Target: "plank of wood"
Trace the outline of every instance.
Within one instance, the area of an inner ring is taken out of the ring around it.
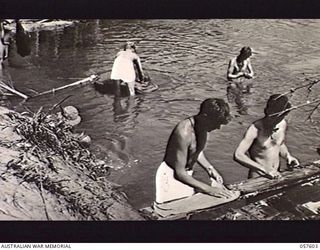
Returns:
[[[210,217],[210,219],[223,220],[241,220],[245,219],[262,220],[299,220],[320,219],[320,180],[319,178],[285,189],[283,189],[275,194],[256,200],[251,203],[248,203],[238,208],[234,208],[230,209],[216,217],[214,215]]]
[[[269,179],[265,177],[259,177],[246,180],[228,186],[228,188],[241,191],[243,195],[244,194],[248,194],[252,193],[256,194],[281,189],[293,185],[308,181],[313,178],[318,178],[320,174],[320,160],[307,165],[302,168],[296,168],[291,171],[286,171],[281,174],[281,178],[277,179]]]

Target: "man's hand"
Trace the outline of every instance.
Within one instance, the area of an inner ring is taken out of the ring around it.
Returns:
[[[209,177],[214,179],[218,182],[216,183],[223,184],[223,179],[221,175],[215,171],[213,167],[211,167],[207,170],[208,172]]]
[[[266,174],[268,178],[273,179],[279,179],[281,177],[281,173],[275,169],[271,169],[273,170],[266,170],[265,173]]]
[[[288,155],[287,158],[287,165],[289,169],[290,167],[290,169],[295,167],[299,167],[300,165],[299,161],[294,157],[293,157],[290,155]]]
[[[244,73],[244,77],[248,79],[251,79],[253,77],[248,73]]]
[[[235,195],[235,191],[231,191],[225,188],[221,188],[213,187],[207,186],[209,187],[205,190],[204,194],[205,193],[212,196],[219,198],[229,198],[234,195]]]

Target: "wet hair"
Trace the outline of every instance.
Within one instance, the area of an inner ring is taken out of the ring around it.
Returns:
[[[265,110],[264,109],[265,115],[269,116],[273,114],[279,113],[287,109],[291,108],[291,105],[287,96],[279,94],[274,94],[270,96],[267,102],[267,104]],[[289,111],[285,113],[286,115]]]
[[[211,117],[221,121],[222,123],[227,122],[230,117],[230,110],[229,106],[223,99],[215,98],[208,98],[201,103],[200,108],[199,114],[204,114]]]
[[[250,47],[246,46],[244,47],[240,50],[240,54],[242,55],[246,55],[251,56],[252,54],[252,49]]]

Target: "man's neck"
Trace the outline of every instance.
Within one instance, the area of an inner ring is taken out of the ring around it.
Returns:
[[[270,116],[266,116],[262,119],[264,126],[265,127],[270,129],[274,129],[284,118],[278,121],[275,119],[270,117]]]
[[[194,115],[195,125],[196,126],[194,126],[198,134],[199,133],[205,133],[209,132],[207,126],[208,120],[207,122],[207,117],[203,116],[205,115],[199,114],[195,116]]]

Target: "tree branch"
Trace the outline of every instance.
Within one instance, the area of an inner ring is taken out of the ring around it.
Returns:
[[[312,122],[312,117],[313,113],[317,110],[318,107],[320,107],[320,101],[311,111],[311,112],[308,116],[305,121],[311,120],[309,121]]]
[[[316,84],[320,82],[320,79],[315,79],[317,80],[314,80],[306,84],[304,84],[300,86],[293,88],[292,88],[288,91],[282,94],[276,98],[274,99],[276,100],[283,96],[290,94],[292,94],[298,90],[303,88],[307,87],[308,91],[310,92],[312,87]]]
[[[317,100],[310,101],[312,102],[308,101],[307,102],[299,105],[293,106],[290,108],[283,110],[283,111],[271,114],[270,116],[280,116],[292,110],[294,110],[305,106],[310,105],[314,103],[319,102],[316,107],[319,107],[320,105],[320,99],[315,99]]]

